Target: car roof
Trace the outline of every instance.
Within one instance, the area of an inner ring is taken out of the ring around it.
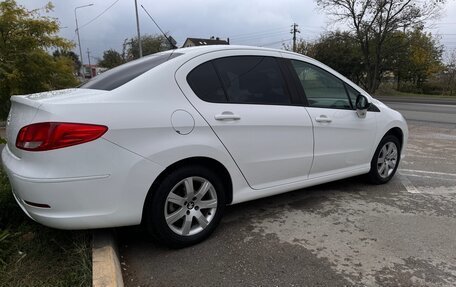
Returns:
[[[176,51],[179,52],[183,53],[202,52],[219,51],[228,50],[239,49],[243,49],[263,51],[272,51],[279,52],[283,50],[253,46],[241,45],[205,45],[203,46],[197,46],[182,48],[177,49]]]
[[[165,53],[174,53],[172,52],[184,54],[188,56],[195,56],[206,53],[211,52],[219,51],[234,50],[244,50],[259,51],[263,51],[276,52],[284,54],[290,54],[310,59],[312,59],[304,55],[285,50],[253,46],[241,45],[207,45],[203,46],[197,46],[182,48],[180,48],[173,50],[166,51]]]

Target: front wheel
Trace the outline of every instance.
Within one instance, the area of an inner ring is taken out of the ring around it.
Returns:
[[[380,142],[375,152],[371,162],[371,168],[368,176],[371,182],[375,184],[382,184],[386,183],[391,180],[395,173],[398,167],[400,159],[400,148],[401,148],[399,140],[395,136],[391,135],[386,135]]]
[[[153,237],[160,243],[173,248],[179,248],[189,246],[197,243],[205,239],[213,232],[220,221],[225,207],[225,197],[224,188],[218,176],[211,170],[201,166],[187,166],[178,169],[167,176],[159,185],[152,196],[146,205],[146,216],[145,221],[146,227]]]

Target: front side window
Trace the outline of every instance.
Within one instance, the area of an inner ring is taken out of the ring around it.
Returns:
[[[352,109],[352,107],[343,83],[342,81],[328,72],[318,67],[304,62],[292,60],[293,67],[296,72],[310,106],[311,107],[327,108],[346,109]]]
[[[356,105],[356,100],[358,96],[360,93],[353,88],[347,85],[346,84],[348,94],[351,101],[353,107],[357,106]]]
[[[213,61],[216,68],[219,74],[226,92],[229,102],[234,103],[259,104],[290,104],[291,100],[287,89],[278,63],[276,59],[272,57],[254,56],[238,56],[236,57],[229,57],[217,59]]]

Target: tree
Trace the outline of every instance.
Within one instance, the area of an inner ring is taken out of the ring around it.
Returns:
[[[436,16],[445,0],[422,1],[402,0],[317,0],[318,5],[337,20],[346,22],[353,31],[355,35],[363,55],[363,61],[365,66],[366,74],[364,84],[367,91],[373,92],[378,88],[384,72],[383,61],[386,55],[384,49],[385,43],[394,32],[400,29],[405,29],[412,27],[422,26],[424,22],[430,18]]]
[[[351,35],[350,33],[337,31],[338,32],[330,32],[321,36],[319,39],[312,43],[306,41],[302,39],[298,40],[296,47],[296,52],[313,58],[329,66],[353,81],[358,84],[364,72],[364,68],[362,60],[362,54],[357,44],[356,38]],[[290,45],[284,45],[284,48],[291,51],[292,49]]]
[[[71,60],[71,61],[73,65],[73,73],[76,75],[78,75],[80,71],[81,67],[81,62],[78,55],[72,51],[58,49],[54,51],[53,56],[56,58],[61,57],[65,57]]]
[[[141,37],[143,56],[155,53],[172,49],[167,39],[162,35],[145,35]],[[139,48],[138,39],[139,38],[135,37],[130,39],[127,43],[129,45],[127,49],[127,60],[139,59]]]
[[[417,88],[421,88],[423,83],[432,75],[442,70],[441,57],[442,57],[443,49],[432,36],[431,34],[422,32],[421,29],[417,29],[408,33],[408,37],[410,42],[410,49],[408,71],[409,78]]]
[[[324,63],[358,84],[362,81],[362,77],[365,72],[362,54],[357,44],[356,38],[348,32],[332,32],[322,36],[314,45],[313,50],[314,52],[313,57],[318,60]]]
[[[429,33],[423,32],[422,28],[418,28],[405,32],[399,31],[395,31],[389,39],[385,41],[384,52],[385,56],[382,61],[383,66],[385,71],[389,71],[394,72],[397,82],[397,89],[403,89],[402,83],[406,82],[412,84],[406,89],[411,88],[417,92],[422,92],[423,84],[433,75],[441,71],[443,67],[441,60],[443,49],[436,39]]]
[[[120,65],[124,63],[124,59],[123,59],[121,54],[115,50],[111,49],[110,49],[103,52],[103,57],[101,61],[99,61],[98,65],[102,67],[104,67],[110,69]]]
[[[455,50],[454,48],[449,57],[448,62],[446,66],[444,72],[445,70],[445,87],[446,93],[452,96],[456,93],[456,48]]]
[[[297,43],[296,44],[296,51],[294,52],[309,56],[310,57],[314,57],[314,44],[303,39],[298,39]],[[291,45],[289,44],[283,44],[283,48],[288,51],[293,51],[293,49]]]
[[[8,113],[10,105],[9,99],[11,95],[20,94],[26,94],[67,87],[75,86],[77,82],[73,74],[73,63],[65,57],[54,57],[46,51],[50,49],[59,49],[68,50],[73,47],[73,43],[58,36],[59,24],[56,19],[39,14],[43,12],[48,13],[53,9],[51,2],[41,9],[28,10],[18,4],[13,0],[6,0],[0,3],[0,118],[5,119]]]

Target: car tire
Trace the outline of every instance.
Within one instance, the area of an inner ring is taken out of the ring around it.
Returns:
[[[225,204],[225,189],[218,175],[210,169],[203,166],[195,165],[191,165],[178,168],[165,177],[158,185],[157,189],[150,191],[153,193],[150,199],[146,202],[145,218],[144,222],[148,231],[157,243],[173,248],[182,248],[196,244],[207,238],[215,229],[219,223],[224,212]]]
[[[400,162],[401,151],[401,147],[400,142],[398,138],[392,135],[386,135],[380,142],[375,152],[371,161],[371,168],[368,174],[368,178],[371,183],[376,184],[384,184],[390,181],[395,174]]]

